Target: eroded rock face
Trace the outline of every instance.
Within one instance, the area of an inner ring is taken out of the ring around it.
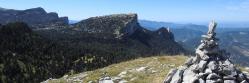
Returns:
[[[118,38],[122,38],[121,37],[133,34],[138,28],[142,28],[141,27],[138,23],[137,18],[137,14],[115,14],[111,15],[101,16],[96,17],[92,17],[85,20],[80,21],[80,22],[75,24],[74,30],[90,33],[96,33],[108,35]]]
[[[28,25],[33,27],[34,28],[46,28],[47,26],[64,25],[68,25],[68,17],[59,17],[57,13],[54,12],[48,13],[42,8],[40,7],[36,8],[35,8],[24,10],[19,10],[7,9],[1,8],[0,11],[0,24],[6,24],[12,22],[24,22],[28,24]]]
[[[182,68],[177,70],[177,71],[174,75],[170,74],[167,78],[173,78],[171,79],[167,79],[163,82],[166,83],[248,83],[249,80],[248,80],[246,75],[236,68],[234,64],[229,60],[228,55],[224,50],[219,49],[218,42],[217,44],[218,39],[216,38],[215,37],[216,33],[214,31],[216,27],[216,23],[215,22],[211,22],[209,26],[209,30],[207,34],[202,36],[203,38],[201,42],[201,43],[196,50],[196,56],[188,60],[187,61],[184,65],[184,66],[188,68],[182,69]]]

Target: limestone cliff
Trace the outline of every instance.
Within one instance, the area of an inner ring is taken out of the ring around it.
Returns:
[[[76,30],[89,33],[93,33],[104,34],[109,35],[114,37],[119,38],[126,35],[130,35],[134,33],[140,26],[137,21],[137,15],[135,14],[116,14],[112,15],[108,15],[104,16],[92,17],[75,24],[74,30]]]

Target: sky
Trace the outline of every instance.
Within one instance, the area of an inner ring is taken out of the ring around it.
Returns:
[[[80,20],[85,19],[90,17],[106,15],[112,14],[127,13],[137,13],[139,19],[158,21],[170,22],[189,23],[204,23],[209,21],[214,20],[221,22],[228,22],[232,23],[238,22],[249,23],[249,0],[0,0],[0,7],[4,8],[13,9],[17,9],[21,10],[26,9],[38,7],[42,7],[48,12],[57,12],[61,16],[68,16],[72,20]]]

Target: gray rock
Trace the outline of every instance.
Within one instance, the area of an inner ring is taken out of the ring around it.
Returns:
[[[200,82],[197,83],[205,83],[205,80],[201,79],[197,80]]]
[[[204,35],[202,40],[201,43],[196,50],[196,55],[194,58],[190,58],[184,65],[186,67],[184,67],[180,70],[177,71],[170,82],[167,83],[235,83],[239,82],[243,83],[247,83],[247,77],[243,74],[242,73],[240,74],[238,69],[236,69],[234,65],[231,61],[230,62],[228,57],[226,57],[226,53],[223,52],[225,51],[220,50],[217,42],[218,40],[219,39],[215,38],[216,34],[214,31],[216,24],[215,22],[211,22],[209,28],[207,35]]]
[[[237,72],[234,65],[228,60],[226,60],[223,64],[221,70],[222,68],[222,73],[226,75],[227,76],[236,76],[237,74]]]
[[[171,69],[168,74],[166,80],[165,78],[164,83],[171,83],[169,82],[173,79],[172,78],[177,71],[177,69]]]
[[[184,64],[184,65],[189,66],[193,64],[193,58],[189,58]]]
[[[198,63],[201,59],[199,55],[196,55],[193,59],[193,63]]]
[[[218,65],[217,62],[213,61],[210,61],[208,64],[208,68],[212,70],[213,71],[218,69]]]
[[[234,80],[224,80],[224,83],[238,83]]]
[[[245,80],[244,80],[240,83],[249,83]]]
[[[202,78],[203,79],[208,75],[211,73],[199,73],[198,76],[198,78]]]
[[[224,82],[220,79],[215,79],[217,80],[206,80],[206,83],[222,83]]]
[[[207,74],[211,74],[212,72],[212,70],[208,68],[206,69],[205,70],[206,75]]]
[[[182,76],[184,72],[184,70],[182,69],[181,69],[177,70],[177,71],[174,76],[173,76],[171,81],[169,82],[172,83],[181,83],[182,81]]]
[[[197,74],[194,72],[189,68],[185,70],[183,74],[183,83],[193,83],[198,80],[198,74]]]
[[[209,58],[210,57],[206,54],[209,53],[205,50],[202,50],[198,49],[196,50],[196,54],[198,54],[202,60],[208,60]]]
[[[222,79],[218,79],[217,82],[219,83],[223,83],[223,80]]]
[[[220,76],[215,73],[212,73],[207,76],[207,80],[216,80],[222,78]]]
[[[198,70],[201,72],[203,72],[206,66],[207,62],[208,61],[201,60],[198,65]]]
[[[246,80],[246,76],[242,73],[240,73],[237,78],[238,81],[243,82],[241,81]]]
[[[236,78],[234,77],[228,76],[224,76],[223,79],[226,80],[236,80]]]
[[[217,81],[213,80],[206,80],[206,83],[217,83]]]
[[[190,68],[193,72],[198,73],[199,72],[198,68],[198,64],[194,64],[190,66]]]

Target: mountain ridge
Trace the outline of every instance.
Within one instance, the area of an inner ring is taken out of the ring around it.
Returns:
[[[13,22],[24,22],[28,24],[28,25],[33,27],[34,28],[42,28],[47,26],[64,25],[68,25],[68,17],[59,17],[57,13],[53,12],[47,13],[43,8],[39,7],[35,8],[32,8],[24,10],[19,10],[9,9],[1,8],[0,13],[0,19],[1,17],[0,22],[1,24],[5,24]]]
[[[27,24],[23,23],[21,24],[27,26],[20,26],[19,23],[11,23],[5,24],[1,26],[0,31],[6,26],[15,28],[4,28],[6,29],[11,29],[10,32],[15,32],[12,33],[0,34],[0,36],[6,36],[8,39],[1,39],[5,37],[0,38],[1,50],[4,56],[0,57],[1,61],[0,68],[0,75],[4,78],[1,78],[1,82],[39,82],[46,79],[51,78],[49,77],[55,78],[60,77],[66,73],[76,73],[95,69],[104,67],[108,65],[141,57],[145,57],[164,54],[172,55],[177,54],[181,54],[186,52],[174,39],[173,34],[167,28],[162,28],[157,31],[151,31],[141,27],[138,21],[136,14],[118,14],[106,16],[94,17],[87,19],[75,24],[69,25],[57,25],[63,27],[49,26],[42,26],[41,29],[36,29],[32,28]],[[21,33],[21,35],[11,35],[16,33]],[[12,72],[14,68],[18,72],[12,73]],[[26,31],[25,27],[31,28]],[[37,9],[41,12],[41,7]],[[15,65],[6,65],[8,64],[17,64]],[[36,14],[36,11],[32,12]]]

